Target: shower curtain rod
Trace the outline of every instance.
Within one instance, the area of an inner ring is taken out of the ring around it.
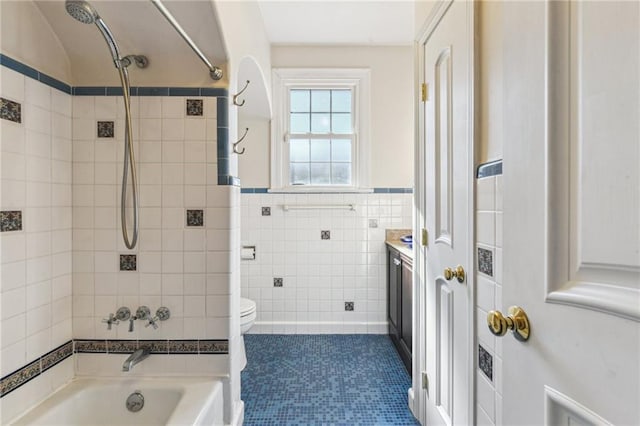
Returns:
[[[160,0],[151,0],[151,1],[178,33],[205,64],[209,69],[210,76],[214,80],[220,80],[223,75],[222,69],[211,64],[211,63],[195,43],[184,30],[165,6],[161,2]]]

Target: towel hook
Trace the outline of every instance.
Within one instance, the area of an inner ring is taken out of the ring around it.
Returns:
[[[242,148],[242,152],[237,149],[237,145],[241,143],[246,137],[248,133],[249,129],[247,126],[243,135],[237,142],[232,144],[233,148],[233,152],[240,155],[244,154],[245,150],[245,148]]]
[[[240,104],[237,100],[237,99],[248,87],[249,83],[250,85],[250,80],[246,80],[246,82],[244,88],[237,93],[237,94],[233,96],[233,104],[237,106],[242,106],[246,103],[245,102],[244,98]]]

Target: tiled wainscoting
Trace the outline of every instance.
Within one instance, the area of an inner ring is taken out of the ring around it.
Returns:
[[[495,337],[488,329],[486,321],[488,310],[503,310],[502,301],[502,182],[502,161],[480,166],[476,183],[476,242],[477,276],[476,303],[478,347],[475,354],[478,368],[476,372],[477,394],[476,415],[478,425],[502,425],[502,346],[501,339]]]
[[[385,228],[411,228],[412,212],[412,192],[408,189],[377,189],[375,193],[365,194],[277,194],[259,190],[243,189],[241,197],[242,215],[242,244],[256,247],[256,260],[241,260],[242,295],[257,302],[257,320],[250,333],[387,333]],[[300,205],[337,205],[345,208],[296,210]],[[291,210],[285,211],[283,205],[289,206]],[[348,208],[352,203],[354,210]]]

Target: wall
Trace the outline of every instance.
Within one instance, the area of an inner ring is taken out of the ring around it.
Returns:
[[[262,194],[242,193],[242,244],[256,246],[256,260],[242,260],[242,296],[255,300],[257,307],[257,319],[251,333],[371,333],[386,334],[386,260],[384,240],[386,228],[411,228],[412,193],[340,194]],[[283,205],[316,204],[345,205],[354,203],[356,211],[342,210],[283,210]],[[321,239],[321,231],[330,231],[329,239]],[[353,310],[346,310],[346,302],[353,302]],[[270,215],[263,215],[264,208],[269,208]],[[372,228],[371,221],[375,221],[377,226]]]
[[[0,97],[21,104],[21,122],[14,122],[4,118],[0,120],[1,142],[0,154],[2,158],[0,207],[2,218],[0,265],[2,274],[0,285],[2,303],[1,326],[2,330],[0,376],[4,377],[34,361],[38,361],[34,367],[24,372],[29,375],[36,375],[33,381],[1,398],[2,423],[46,396],[73,376],[73,364],[70,358],[40,375],[40,357],[70,341],[72,336],[71,200],[71,116],[72,108],[70,95],[2,66]],[[19,211],[22,218],[9,219],[7,211]]]
[[[59,80],[69,82],[71,78],[71,69],[68,56],[64,48],[36,5],[31,1],[1,1],[0,6],[0,32],[2,43],[2,53],[53,77]]]
[[[412,109],[413,97],[413,74],[412,57],[413,51],[411,47],[316,47],[274,46],[272,50],[272,64],[274,68],[283,67],[322,67],[363,67],[371,69],[371,159],[370,168],[372,172],[370,182],[372,187],[411,187],[413,180],[413,113]],[[243,182],[244,173],[251,168],[252,187],[269,187],[269,156],[263,156],[250,162],[240,159],[240,177]],[[263,176],[263,181],[254,180],[258,176]],[[274,115],[280,113],[274,110]]]

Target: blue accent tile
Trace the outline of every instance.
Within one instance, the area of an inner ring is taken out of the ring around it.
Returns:
[[[123,94],[123,92],[122,87],[106,87],[106,95],[109,96],[122,96]]]
[[[51,87],[59,90],[65,93],[70,94],[73,92],[71,86],[65,83],[46,74],[40,73],[39,76],[39,81]]]
[[[389,338],[384,335],[276,335],[248,334],[244,336],[248,364],[242,373],[241,396],[245,404],[244,424],[248,426],[303,425],[418,425],[407,405],[407,389],[411,387],[411,380]]]
[[[387,188],[374,188],[374,193],[389,193],[389,189]]]
[[[42,73],[40,73],[39,77],[39,81],[51,87],[59,90],[67,94],[71,94],[72,90],[71,86],[61,81]]]
[[[81,87],[73,87],[72,92],[73,96],[104,96],[106,93],[106,87],[79,86]]]
[[[140,96],[169,96],[169,88],[167,87],[138,87],[137,90],[137,95]]]
[[[241,193],[254,193],[254,189],[252,188],[241,188]]]
[[[186,88],[174,87],[170,87],[169,90],[169,96],[199,96],[200,94],[200,89],[198,88]]]
[[[498,160],[486,163],[479,165],[477,169],[477,173],[476,177],[481,178],[499,175],[502,175],[502,160]]]
[[[224,186],[228,186],[232,185],[232,177],[227,175],[219,175],[218,178],[218,185]]]
[[[200,96],[221,97],[228,97],[228,90],[223,88],[200,88]]]
[[[259,193],[268,193],[268,188],[254,188],[254,193],[258,194]]]
[[[224,127],[228,126],[228,98],[224,97],[217,97],[217,121],[219,128],[220,126]]]
[[[221,159],[226,159],[230,158],[229,133],[229,129],[225,127],[217,127],[217,155],[218,161]],[[218,170],[219,174],[228,174],[228,169],[224,170],[220,168],[220,164]]]
[[[35,69],[26,65],[7,56],[0,54],[0,64],[17,72],[37,80],[39,79],[39,72]]]

